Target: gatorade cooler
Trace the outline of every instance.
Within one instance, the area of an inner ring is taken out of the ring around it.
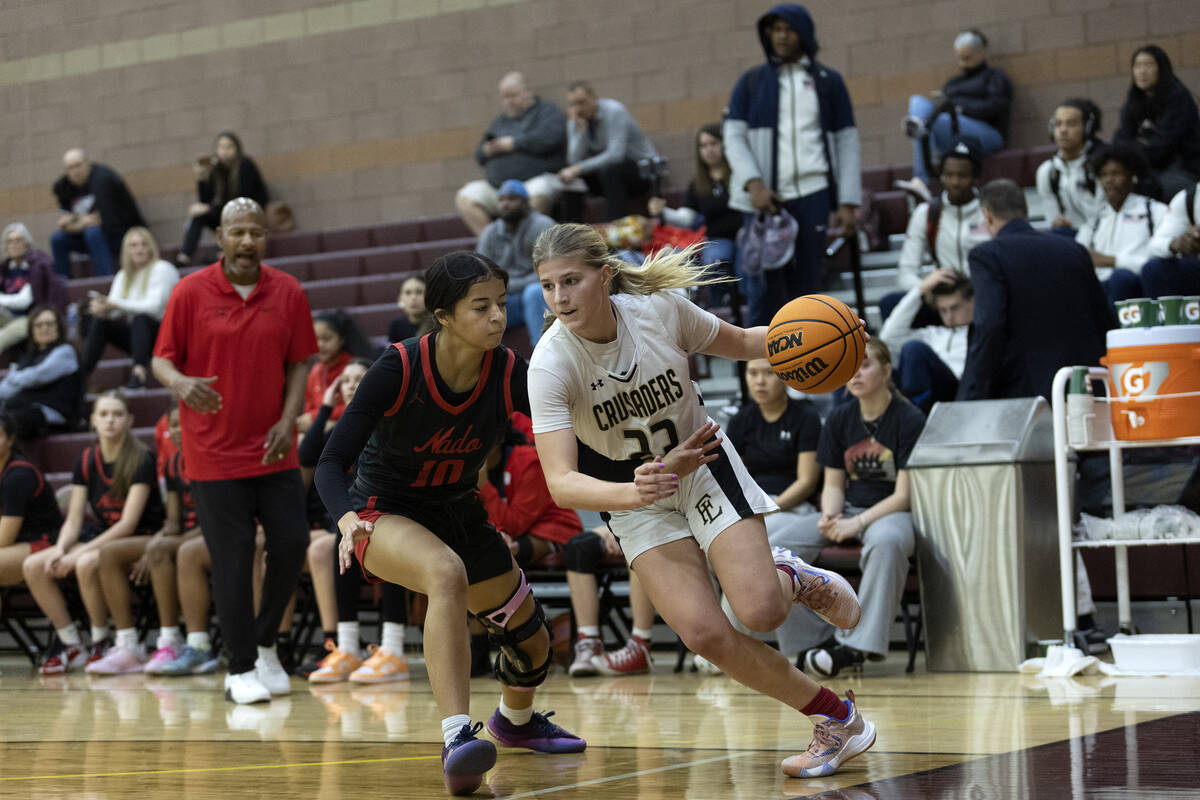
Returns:
[[[1200,324],[1143,328],[1126,328],[1111,330],[1107,333],[1107,355],[1100,360],[1109,370],[1111,400],[1110,407],[1114,436],[1122,440],[1156,440],[1200,435]]]

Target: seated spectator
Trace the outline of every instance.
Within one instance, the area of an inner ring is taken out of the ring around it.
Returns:
[[[176,585],[175,556],[181,544],[201,535],[181,452],[177,448],[163,472],[166,495],[164,522],[153,536],[132,536],[111,541],[100,548],[100,576],[105,602],[112,617],[118,641],[122,640],[122,632],[134,629],[130,584],[144,585],[151,582],[158,612],[160,626],[153,655],[148,656],[140,644],[133,647],[113,647],[98,661],[88,667],[88,672],[102,674],[121,674],[145,671],[152,674],[169,672],[167,668],[182,654],[186,644],[179,627],[179,603]],[[169,429],[176,448],[180,446],[179,412],[176,406],[168,413]],[[126,636],[132,642],[135,636]]]
[[[17,431],[16,422],[10,414],[0,412],[0,587],[20,584],[23,580],[22,565],[29,556],[52,546],[62,524],[62,516],[53,491],[38,468],[24,459],[17,445],[16,437]]]
[[[886,320],[879,334],[879,339],[900,357],[897,368],[900,391],[926,415],[935,403],[954,401],[967,354],[969,329],[974,315],[974,291],[969,278],[963,273],[948,269],[937,269],[906,293]],[[915,321],[920,309],[925,308],[925,298],[931,298],[940,318],[940,325],[917,326]]]
[[[639,169],[639,162],[658,159],[657,152],[634,118],[622,103],[610,98],[598,98],[593,88],[586,82],[577,81],[568,88],[567,137],[567,165],[558,172],[558,179],[567,187],[582,178],[589,194],[604,197],[607,205],[606,218],[611,220],[629,215],[629,197],[648,191],[650,184]],[[582,219],[582,191],[567,191],[566,198],[569,202],[567,218]]]
[[[55,273],[50,257],[42,251],[35,249],[33,240],[27,228],[22,223],[13,223],[5,227],[3,234],[4,259],[0,266],[0,353],[26,340],[28,333],[28,313],[31,308],[62,300],[60,295],[65,295],[65,288]]]
[[[700,256],[705,264],[726,264],[731,275],[735,257],[735,239],[743,223],[744,214],[729,207],[729,186],[731,171],[724,153],[722,125],[717,122],[702,126],[696,136],[696,177],[688,184],[683,207],[676,209],[667,208],[665,199],[660,197],[649,198],[648,207],[650,215],[661,217],[666,224],[689,229],[704,224],[707,240]]]
[[[504,183],[499,191],[500,217],[485,228],[478,241],[477,251],[490,258],[508,273],[507,301],[508,327],[526,326],[532,347],[536,345],[542,331],[546,304],[532,264],[532,249],[539,235],[554,224],[554,219],[531,209],[525,187],[520,181],[510,180]]]
[[[1165,51],[1156,45],[1145,45],[1134,52],[1132,59],[1132,82],[1120,113],[1120,125],[1114,136],[1114,142],[1136,142],[1143,147],[1162,191],[1162,197],[1170,198],[1200,178],[1200,113],[1192,93],[1175,74],[1170,60]]]
[[[227,202],[238,197],[250,197],[265,209],[269,202],[269,192],[255,161],[244,154],[240,138],[231,131],[223,131],[216,137],[213,154],[200,157],[193,166],[198,200],[189,207],[189,218],[183,242],[175,262],[183,266],[191,264],[200,238],[205,228],[215,230],[220,224],[220,213]]]
[[[751,325],[767,325],[776,311],[791,298],[819,290],[830,224],[849,236],[855,231],[855,210],[861,201],[860,144],[849,93],[840,73],[816,59],[819,51],[813,20],[804,6],[780,3],[757,20],[756,34],[766,62],[743,73],[733,88],[723,129],[725,153],[731,167],[730,207],[751,214],[775,215],[785,210],[797,223],[793,258],[783,266],[753,274],[754,265],[744,264],[741,293],[746,297]]]
[[[859,542],[862,546],[860,565],[863,574],[857,591],[863,611],[859,624],[852,631],[837,631],[825,644],[806,653],[805,664],[807,671],[828,679],[845,669],[861,667],[865,660],[881,661],[887,656],[890,625],[896,616],[916,543],[911,516],[907,461],[924,425],[924,415],[903,397],[891,382],[891,357],[887,347],[877,338],[868,342],[866,356],[847,386],[853,400],[834,407],[821,433],[817,461],[825,468],[820,517],[810,516],[793,536],[815,548],[831,543]]]
[[[373,359],[378,351],[367,339],[353,318],[344,310],[337,309],[318,312],[315,316],[313,325],[318,347],[318,358],[309,371],[306,385],[304,410],[296,422],[301,433],[307,431],[320,408],[326,392],[342,373],[343,368],[356,358]],[[339,419],[345,408],[345,403],[338,401],[327,421],[329,427]]]
[[[613,676],[646,673],[651,667],[650,650],[655,609],[639,579],[631,569],[628,575],[633,627],[630,638],[620,650],[606,653],[600,631],[599,603],[597,574],[606,562],[618,563],[623,551],[607,525],[581,532],[567,542],[564,553],[567,579],[577,633],[572,660],[567,673],[572,677],[586,677],[601,674]]]
[[[962,72],[947,80],[941,90],[928,97],[914,95],[909,98],[908,114],[904,126],[906,134],[914,140],[913,178],[915,184],[922,185],[929,183],[926,147],[932,145],[932,156],[948,151],[959,133],[972,136],[979,140],[983,155],[995,152],[1003,148],[1007,134],[1012,101],[1012,83],[1004,71],[989,66],[987,62],[987,37],[977,29],[971,28],[959,34],[954,40],[955,58]]]
[[[977,140],[970,136],[960,136],[943,156],[940,167],[941,196],[916,206],[910,217],[898,264],[898,283],[903,292],[886,294],[878,304],[885,322],[905,293],[922,283],[920,271],[923,264],[931,261],[935,269],[943,269],[965,274],[968,269],[968,255],[973,247],[991,238],[987,230],[978,195],[977,183],[982,163],[982,154]],[[913,325],[938,325],[939,319],[934,309],[932,297],[925,296],[923,305],[917,308]]]
[[[171,291],[179,280],[178,270],[169,262],[160,258],[156,242],[152,234],[144,227],[133,227],[126,233],[121,248],[120,269],[106,297],[93,292],[88,306],[93,320],[86,339],[83,362],[84,378],[91,375],[109,343],[132,355],[133,365],[126,389],[144,389],[149,376],[149,366],[153,348]]]
[[[19,438],[27,439],[39,437],[52,430],[71,429],[79,419],[84,393],[84,383],[75,347],[68,341],[66,323],[61,311],[51,306],[42,306],[34,309],[27,319],[29,333],[25,352],[0,382],[0,406],[14,418]]]
[[[1149,165],[1138,146],[1119,142],[1096,150],[1091,157],[1094,172],[1098,175],[1105,199],[1097,213],[1086,221],[1077,234],[1076,241],[1088,250],[1105,293],[1111,303],[1144,295],[1139,275],[1143,266],[1151,257],[1150,244],[1154,231],[1161,226],[1168,210],[1166,205],[1136,191],[1150,184]]]
[[[1102,192],[1087,156],[1099,141],[1098,135],[1101,127],[1101,110],[1088,98],[1069,98],[1058,105],[1050,121],[1050,135],[1058,149],[1051,158],[1039,165],[1036,174],[1036,185],[1045,216],[1051,219],[1051,229],[1067,231],[1073,237],[1075,231],[1100,210]]]
[[[397,303],[402,312],[401,316],[391,321],[388,328],[387,339],[389,343],[400,342],[415,336],[421,336],[433,329],[433,319],[424,305],[425,283],[423,275],[417,274],[406,279],[401,286]]]
[[[512,72],[500,79],[499,90],[503,111],[489,126],[476,149],[475,159],[485,169],[485,179],[470,181],[459,190],[456,200],[457,210],[474,235],[479,236],[487,224],[501,214],[497,190],[507,180],[523,181],[531,204],[540,213],[549,215],[561,189],[556,173],[566,164],[566,119],[561,109],[554,104],[540,99],[529,89],[524,76],[518,72]]]
[[[804,520],[817,515],[814,502],[822,473],[816,458],[821,429],[820,417],[811,401],[789,397],[785,386],[765,359],[756,359],[746,364],[746,379],[750,400],[742,405],[726,427],[726,436],[737,451],[742,454],[745,467],[761,488],[773,497],[780,511],[763,516],[771,546],[786,547],[809,563],[816,561],[822,547],[794,538],[793,532],[803,528]],[[805,607],[797,605],[790,610],[784,623],[775,631],[778,647],[793,663],[798,655],[822,642],[829,635],[823,623]],[[743,633],[749,632],[737,619],[728,600],[722,597],[722,610]],[[717,671],[715,664],[706,671]]]
[[[565,544],[582,531],[582,524],[576,511],[559,508],[550,496],[532,440],[532,422],[525,414],[516,413],[511,418],[505,439],[493,445],[479,474],[478,489],[490,522],[502,535],[519,567],[529,569],[550,554],[563,550]],[[472,672],[485,674],[491,670],[490,644],[482,627],[472,620]]]
[[[369,655],[362,652],[360,640],[359,611],[363,575],[361,569],[337,570],[337,525],[329,517],[315,490],[310,488],[310,498],[315,497],[319,519],[310,518],[314,528],[308,551],[308,564],[323,631],[326,655],[317,662],[301,667],[299,672],[315,684],[344,682],[371,684],[405,680],[410,676],[404,652],[404,633],[406,617],[406,589],[390,582],[382,583],[380,608],[382,616],[381,642],[379,646],[371,645]],[[363,359],[353,359],[326,391],[312,425],[301,441],[298,454],[302,469],[313,471],[329,436],[328,420],[337,404],[343,408],[350,403],[371,363]],[[348,482],[354,478],[352,469],[347,475]]]
[[[1098,364],[1106,349],[1106,332],[1116,324],[1112,306],[1107,302],[1086,249],[1063,237],[1036,231],[1028,224],[1024,191],[1011,179],[995,179],[984,186],[980,194],[987,226],[994,239],[976,246],[969,255],[971,280],[975,293],[975,308],[969,335],[967,356],[957,395],[958,400],[991,399],[1042,396],[1048,399],[1054,374],[1063,366]]]
[[[119,251],[125,234],[130,228],[146,224],[131,192],[119,174],[103,164],[89,162],[83,150],[76,148],[65,152],[63,159],[65,174],[56,181],[53,188],[61,213],[50,241],[56,271],[67,280],[71,277],[71,252],[89,253],[94,275],[112,275],[114,257]]]
[[[159,466],[159,475],[164,484],[166,496],[164,523],[158,532],[147,540],[140,556],[122,569],[112,569],[122,559],[114,559],[127,544],[136,553],[141,537],[117,541],[101,550],[101,573],[106,601],[113,610],[114,622],[120,628],[116,607],[123,603],[119,594],[129,591],[125,575],[137,585],[151,584],[161,624],[156,647],[143,669],[148,674],[180,674],[191,671],[177,669],[180,659],[187,661],[196,657],[190,650],[205,643],[189,631],[185,641],[178,626],[180,610],[175,558],[182,545],[201,536],[189,479],[180,449],[181,435],[178,406],[165,414],[172,453]]]
[[[1155,232],[1150,244],[1150,252],[1153,257],[1142,268],[1141,279],[1147,297],[1200,294],[1200,192],[1196,183],[1184,190],[1179,192],[1171,199],[1167,216]]]
[[[117,392],[109,391],[96,400],[90,423],[99,436],[96,444],[84,449],[75,465],[67,515],[54,546],[28,557],[23,564],[23,575],[33,597],[56,631],[56,638],[39,669],[42,674],[61,674],[101,659],[113,644],[108,625],[108,610],[99,576],[100,550],[109,543],[130,536],[146,536],[160,529],[164,520],[163,502],[158,492],[153,454],[132,433],[133,419],[125,399]],[[57,581],[72,575],[76,576],[91,625],[91,649],[86,651]],[[131,651],[138,646],[136,629],[126,628],[121,631],[116,644]],[[84,512],[89,505],[98,525],[84,522]]]

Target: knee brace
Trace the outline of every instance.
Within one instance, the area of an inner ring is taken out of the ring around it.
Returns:
[[[518,646],[535,636],[542,627],[549,631],[542,606],[535,598],[534,611],[528,619],[511,630],[507,627],[513,616],[531,591],[523,571],[520,571],[520,583],[506,603],[493,610],[474,615],[487,631],[490,640],[500,651],[495,661],[494,674],[501,683],[510,687],[531,689],[541,684],[547,676],[552,661],[548,636],[545,661],[539,666],[534,666],[532,658]]]

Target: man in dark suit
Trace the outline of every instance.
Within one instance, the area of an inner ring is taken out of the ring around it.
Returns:
[[[1054,373],[1064,365],[1097,365],[1106,348],[1106,331],[1117,324],[1097,278],[1087,250],[1067,238],[1035,231],[1026,220],[1027,210],[1022,189],[1012,180],[999,179],[989,182],[981,192],[981,205],[992,241],[977,245],[969,254],[970,277],[975,289],[975,307],[964,371],[958,390],[957,400],[1043,396],[1049,399]]]

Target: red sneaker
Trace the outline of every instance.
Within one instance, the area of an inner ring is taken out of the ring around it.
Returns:
[[[629,675],[649,672],[651,667],[649,648],[649,642],[636,636],[631,636],[626,645],[619,650],[596,657],[593,661],[594,666],[602,674],[612,676]]]
[[[85,666],[88,662],[88,652],[80,645],[65,645],[56,638],[39,668],[39,672],[44,675],[52,675],[61,674]]]

